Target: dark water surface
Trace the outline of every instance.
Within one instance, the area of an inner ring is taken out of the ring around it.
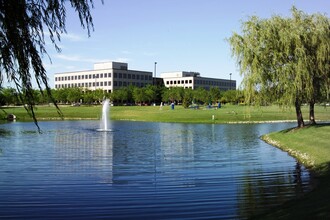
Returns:
[[[97,132],[99,121],[64,121],[60,122],[41,122],[42,134],[37,133],[33,123],[12,123],[0,125],[0,219],[244,219],[264,211],[273,206],[293,198],[310,189],[308,171],[287,154],[259,140],[260,135],[294,126],[290,123],[272,124],[251,124],[229,125],[126,122],[112,122],[111,126],[112,132]]]

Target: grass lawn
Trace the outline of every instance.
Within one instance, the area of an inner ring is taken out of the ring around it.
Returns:
[[[315,179],[317,182],[317,187],[311,192],[300,199],[290,201],[264,215],[260,216],[260,219],[330,219],[330,137],[330,123],[320,125],[306,127],[302,129],[292,129],[271,133],[263,136],[262,138],[268,142],[288,152],[295,157],[306,166],[310,168],[315,175]]]
[[[159,106],[116,106],[110,108],[110,116],[112,120],[126,120],[164,122],[200,123],[227,123],[250,122],[279,121],[296,120],[294,108],[288,109],[282,109],[277,106],[257,107],[251,107],[232,105],[225,105],[218,109],[212,108],[210,109],[203,107],[199,109],[185,109],[181,106],[175,106],[175,110],[171,110],[170,106],[164,106],[161,110]],[[64,119],[99,119],[101,116],[101,106],[81,106],[77,107],[65,106],[61,106],[60,108],[64,115]],[[38,120],[61,120],[55,108],[51,106],[37,106],[35,111]],[[30,121],[31,119],[23,107],[4,107],[0,109],[0,116],[3,120],[7,114],[11,113],[16,115],[18,121]],[[330,108],[326,108],[322,106],[316,106],[315,110],[316,120],[330,121]],[[305,120],[308,120],[308,110],[307,106],[302,108]]]

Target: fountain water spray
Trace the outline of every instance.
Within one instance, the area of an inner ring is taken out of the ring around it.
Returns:
[[[105,99],[104,101],[103,99],[102,115],[100,123],[100,129],[96,129],[99,131],[110,131],[109,126],[109,111],[110,107],[109,105],[110,101],[109,99]]]

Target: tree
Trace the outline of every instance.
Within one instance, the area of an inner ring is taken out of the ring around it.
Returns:
[[[220,96],[221,98],[220,93],[220,89],[216,87],[211,87],[210,92],[209,90],[211,101],[215,103],[219,101],[220,101]]]
[[[94,102],[94,96],[92,92],[93,91],[87,90],[86,90],[83,95],[84,103],[86,103],[90,105]]]
[[[136,103],[138,103],[142,104],[142,102],[146,101],[145,88],[134,87],[133,92],[133,98]]]
[[[67,100],[72,104],[80,101],[80,100],[82,96],[82,92],[80,88],[76,87],[72,88],[69,88],[65,91],[67,91]]]
[[[148,84],[145,88],[145,93],[147,101],[150,103],[153,101],[155,101],[157,97],[156,86]]]
[[[14,88],[4,88],[1,90],[2,98],[2,102],[8,106],[12,104],[16,104],[18,101],[16,91]]]
[[[127,88],[124,87],[120,88],[118,90],[114,90],[110,95],[111,100],[115,102],[120,101],[121,104],[123,104],[125,100],[126,102],[128,99],[128,95],[129,97],[128,92],[129,90]]]
[[[330,68],[329,64],[330,40],[329,18],[320,14],[308,15],[292,7],[292,18],[285,18],[278,16],[273,16],[268,19],[261,19],[255,16],[248,18],[250,19],[242,24],[242,35],[235,33],[229,40],[232,50],[233,56],[235,56],[240,67],[241,74],[244,76],[243,83],[245,93],[246,103],[259,104],[270,101],[275,101],[281,105],[286,106],[295,105],[298,127],[304,127],[304,122],[301,111],[301,104],[306,102],[311,104],[311,120],[315,123],[313,108],[319,89],[321,89],[329,91],[329,72]]]
[[[238,103],[240,101],[239,92],[238,90],[228,90],[224,92],[223,93],[223,94],[221,98],[221,102],[226,103]]]
[[[193,90],[190,88],[186,88],[188,89],[184,89],[184,92],[182,104],[184,108],[187,108],[192,104],[193,100]]]
[[[200,87],[196,89],[195,89],[193,93],[194,93],[194,100],[198,103],[205,104],[203,103],[208,103],[210,100],[209,93],[208,91],[201,87]]]
[[[183,99],[184,89],[183,87],[172,87],[170,88],[164,88],[163,93],[162,100],[165,102],[169,101],[172,102],[176,101],[178,102],[182,100]]]
[[[38,128],[38,124],[34,111],[35,100],[32,83],[34,77],[39,89],[43,94],[42,87],[44,86],[47,94],[51,97],[51,89],[48,83],[47,75],[42,61],[42,57],[47,54],[46,50],[45,33],[44,28],[48,32],[51,41],[59,53],[60,49],[57,44],[61,39],[61,34],[66,33],[66,7],[71,6],[78,14],[82,27],[88,29],[88,36],[93,28],[92,17],[90,11],[93,6],[93,0],[86,1],[74,0],[62,1],[64,0],[55,0],[49,1],[43,0],[31,0],[27,1],[21,0],[0,0],[0,87],[5,74],[7,79],[15,84],[17,93],[21,95],[21,99],[26,101],[26,108],[33,118]],[[52,102],[56,105],[55,101],[52,97]],[[60,115],[62,115],[59,109],[57,108]]]

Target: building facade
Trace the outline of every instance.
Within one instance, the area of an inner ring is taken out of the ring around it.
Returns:
[[[213,78],[201,77],[199,72],[191,72],[179,71],[177,72],[169,72],[160,74],[162,79],[163,77],[164,85],[169,88],[172,87],[179,87],[195,89],[199,88],[203,88],[207,90],[208,90],[213,87],[219,88],[219,89],[224,91],[229,90],[235,90],[236,88],[236,80],[219,79]]]
[[[110,93],[115,90],[119,88],[124,87],[131,85],[139,87],[143,87],[149,84],[153,84],[152,72],[145,71],[129,70],[127,63],[113,62],[105,62],[103,63],[96,63],[93,70],[59,73],[55,73],[55,89],[66,88],[71,88],[78,87],[84,90],[93,90],[100,89],[106,92]]]
[[[234,80],[210,78],[200,76],[200,73],[196,72],[188,72],[182,71],[162,73],[160,78],[154,78],[152,72],[145,71],[131,70],[128,69],[128,64],[119,62],[105,62],[94,64],[94,70],[59,73],[55,73],[55,89],[79,87],[86,91],[87,90],[93,90],[100,89],[106,92],[110,93],[117,89],[131,85],[138,87],[143,87],[149,84],[160,85],[163,83],[167,88],[174,87],[192,88],[190,89],[203,88],[207,90],[213,87],[219,88],[219,89],[224,91],[234,89],[236,89],[236,81]]]

